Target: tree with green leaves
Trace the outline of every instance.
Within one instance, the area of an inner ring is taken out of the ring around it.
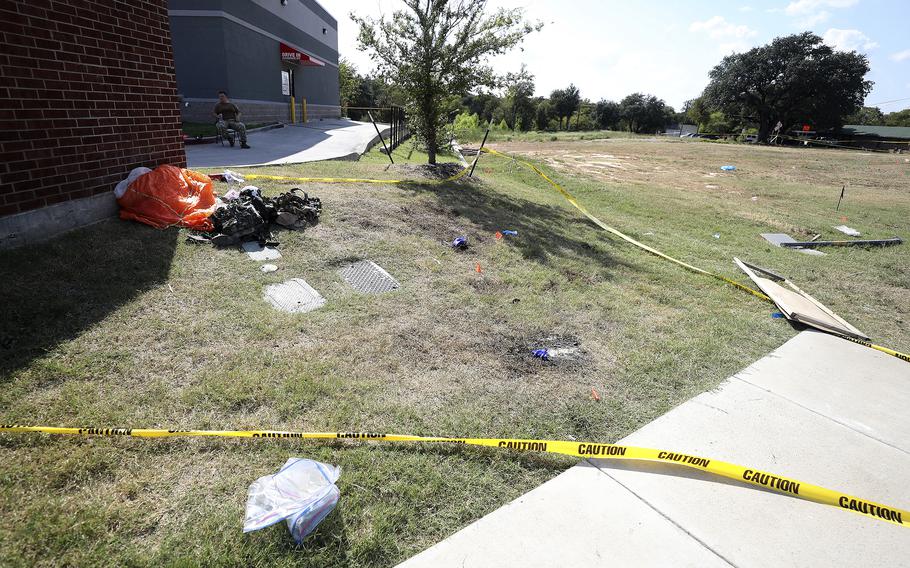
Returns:
[[[665,102],[655,96],[641,93],[634,93],[624,98],[619,104],[621,117],[629,132],[644,133],[654,133],[664,127],[670,121],[673,109],[667,106]]]
[[[558,89],[551,92],[550,99],[555,114],[559,121],[559,128],[563,128],[563,118],[566,118],[565,127],[568,130],[571,117],[579,107],[580,101],[581,100],[579,90],[574,84],[570,84],[566,89]]]
[[[702,125],[708,122],[710,118],[711,112],[706,103],[704,97],[697,97],[697,98],[686,101],[683,107],[683,111],[686,115],[687,120],[696,125]]]
[[[885,125],[885,116],[879,107],[866,107],[864,106],[844,119],[844,124],[859,125],[871,125],[878,126]]]
[[[613,101],[602,99],[594,105],[594,122],[598,129],[614,130],[618,129],[619,124],[621,117],[620,105]]]
[[[747,117],[758,124],[758,140],[765,143],[778,120],[786,130],[799,123],[811,123],[818,129],[841,126],[843,118],[858,110],[871,88],[873,83],[864,79],[870,68],[866,56],[855,52],[837,51],[823,43],[822,38],[810,32],[775,38],[770,44],[752,49],[746,52],[727,56],[710,72],[711,80],[703,95],[711,109],[722,111],[728,117]]]
[[[884,124],[887,126],[910,127],[910,108],[890,113],[884,116]]]
[[[555,115],[552,104],[549,100],[543,99],[537,104],[535,115],[535,122],[537,130],[544,131],[548,129],[550,121]]]
[[[358,74],[355,66],[347,59],[343,57],[339,60],[339,75],[340,99],[342,109],[342,113],[346,114],[347,107],[351,106],[360,89],[362,80]]]
[[[526,65],[522,64],[519,73],[508,73],[505,80],[506,86],[504,105],[507,109],[508,118],[512,129],[527,131],[533,127],[536,109],[532,99],[534,92],[534,76],[527,71]]]
[[[500,9],[488,14],[485,0],[404,0],[405,9],[396,11],[391,18],[363,18],[351,12],[350,17],[359,27],[358,43],[360,49],[368,51],[380,70],[403,89],[410,128],[426,147],[429,163],[435,164],[450,113],[458,108],[460,98],[476,87],[496,88],[500,82],[487,61],[489,57],[507,52],[521,43],[526,35],[542,26],[523,21],[523,9]]]

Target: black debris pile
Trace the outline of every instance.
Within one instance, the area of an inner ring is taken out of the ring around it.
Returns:
[[[209,241],[218,247],[231,246],[248,241],[257,241],[263,246],[278,244],[271,232],[273,224],[290,229],[300,229],[317,224],[322,210],[321,200],[295,188],[273,198],[263,196],[258,188],[249,187],[240,191],[239,196],[216,209],[210,218],[215,230],[207,236]],[[199,235],[190,238],[195,242],[200,242]]]

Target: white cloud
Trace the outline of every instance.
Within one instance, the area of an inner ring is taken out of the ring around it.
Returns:
[[[734,52],[741,52],[751,48],[751,43],[747,40],[757,35],[756,31],[745,25],[731,23],[721,16],[715,16],[707,20],[692,22],[689,27],[690,32],[705,34],[710,38],[718,41],[718,49],[720,53],[727,54]]]
[[[843,29],[829,28],[823,35],[823,39],[825,43],[841,51],[867,51],[878,47],[878,43],[874,41],[859,30],[851,29]]]
[[[909,49],[891,54],[890,58],[894,61],[899,62],[910,59],[910,49]]]
[[[758,33],[745,25],[738,25],[728,22],[723,16],[715,16],[707,20],[701,22],[697,21],[692,23],[688,29],[692,32],[703,32],[713,39],[738,38],[742,38],[755,36]]]
[[[783,11],[789,16],[801,18],[800,26],[811,27],[828,20],[832,14],[826,9],[838,9],[850,7],[858,3],[859,0],[794,0],[789,3]]]
[[[751,6],[747,6],[741,6],[739,9],[740,12],[751,12],[755,9]]]

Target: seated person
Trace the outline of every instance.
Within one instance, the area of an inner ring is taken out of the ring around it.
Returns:
[[[223,137],[227,138],[226,130],[229,128],[234,130],[237,134],[240,140],[241,148],[246,149],[251,148],[247,144],[246,128],[244,123],[238,121],[241,113],[237,106],[230,102],[226,92],[222,90],[218,92],[219,101],[214,108],[213,113],[217,119],[216,126],[219,134]],[[234,146],[234,138],[229,138],[230,145]]]

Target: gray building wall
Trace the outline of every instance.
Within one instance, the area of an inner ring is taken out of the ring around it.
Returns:
[[[281,70],[288,68],[294,69],[296,101],[306,100],[309,111],[310,105],[339,106],[339,90],[337,38],[337,22],[314,0],[289,0],[288,6],[282,6],[278,0],[169,0],[168,4],[173,40],[178,91],[190,105],[183,110],[184,120],[208,121],[218,90],[225,89],[242,110],[246,122],[289,120],[289,97],[281,94]],[[288,64],[280,61],[279,42],[285,43],[325,63],[323,67]],[[335,114],[322,109],[320,115]]]

